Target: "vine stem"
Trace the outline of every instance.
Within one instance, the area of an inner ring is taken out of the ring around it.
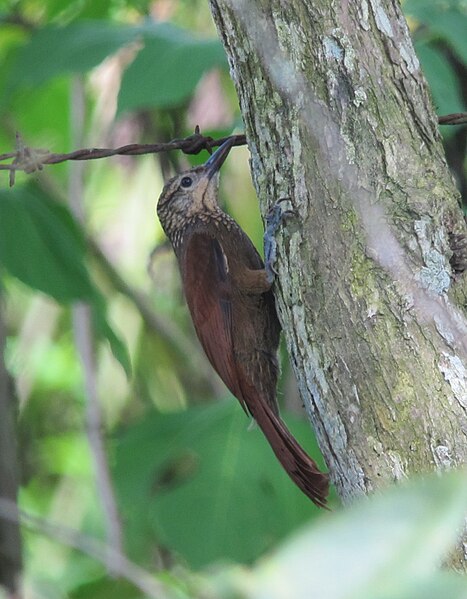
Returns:
[[[91,309],[88,304],[78,302],[73,306],[72,311],[74,335],[77,352],[81,363],[84,381],[84,390],[86,401],[86,432],[94,463],[95,477],[104,516],[107,540],[107,545],[113,548],[119,554],[123,555],[123,537],[121,524],[114,492],[102,433],[103,427],[102,416],[97,387],[96,361]],[[71,93],[71,136],[73,143],[81,145],[84,136],[85,110],[85,94],[83,80],[77,77],[72,80]],[[69,197],[70,209],[78,220],[83,223],[85,219],[83,201],[84,194],[83,183],[83,163],[72,163],[70,167],[69,188]]]

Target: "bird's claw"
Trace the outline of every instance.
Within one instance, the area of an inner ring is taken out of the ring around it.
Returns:
[[[288,198],[281,198],[271,207],[266,217],[266,227],[264,235],[265,268],[267,276],[268,282],[272,284],[274,281],[275,277],[278,273],[274,266],[277,256],[277,243],[275,237],[277,231],[285,218],[289,217],[297,213],[293,210],[282,210],[281,203],[290,199]]]

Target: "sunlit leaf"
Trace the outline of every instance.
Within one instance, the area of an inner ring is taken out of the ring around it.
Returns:
[[[226,66],[226,59],[221,43],[217,40],[205,40],[196,38],[188,31],[167,23],[146,23],[140,26],[120,25],[106,21],[79,21],[63,27],[46,27],[37,31],[25,45],[19,50],[7,83],[10,91],[20,87],[33,87],[59,75],[87,72],[123,46],[138,39],[143,41],[144,46],[124,75],[119,98],[119,111],[145,107],[165,107],[179,104],[191,94],[204,72],[216,66]]]
[[[41,440],[40,447],[40,456],[49,473],[70,476],[78,476],[90,478],[92,473],[91,464],[92,460],[89,445],[86,438],[82,434],[70,433],[47,437]]]

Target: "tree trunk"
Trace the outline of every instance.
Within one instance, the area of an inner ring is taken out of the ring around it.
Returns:
[[[344,501],[420,471],[449,469],[467,461],[467,322],[460,308],[467,308],[466,275],[455,281],[450,266],[449,233],[466,233],[456,191],[446,165],[435,116],[398,0],[351,2],[329,0],[210,0],[212,12],[227,52],[242,111],[250,150],[253,176],[264,214],[277,198],[288,197],[296,215],[288,218],[277,238],[279,275],[275,290],[287,344],[303,398],[337,490]],[[459,551],[456,564],[461,565],[465,556]]]
[[[6,334],[2,311],[3,305],[0,294],[0,498],[16,503],[18,488],[16,450],[14,395],[12,391],[12,382],[6,370],[3,358]],[[0,596],[2,596],[2,589],[6,589],[9,597],[17,597],[16,592],[19,586],[19,578],[21,570],[21,544],[19,523],[6,518],[0,513]]]

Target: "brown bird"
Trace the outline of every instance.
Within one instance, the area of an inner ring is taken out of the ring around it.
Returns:
[[[218,173],[232,146],[231,140],[226,140],[205,164],[178,175],[167,182],[158,201],[157,211],[162,226],[173,246],[180,268],[184,292],[197,335],[213,367],[244,408],[256,421],[266,437],[276,456],[292,480],[318,506],[325,507],[329,484],[327,475],[320,472],[315,462],[306,454],[279,417],[276,390],[278,371],[277,353],[280,331],[270,279],[261,258],[249,238],[232,218],[220,209],[218,202]]]

